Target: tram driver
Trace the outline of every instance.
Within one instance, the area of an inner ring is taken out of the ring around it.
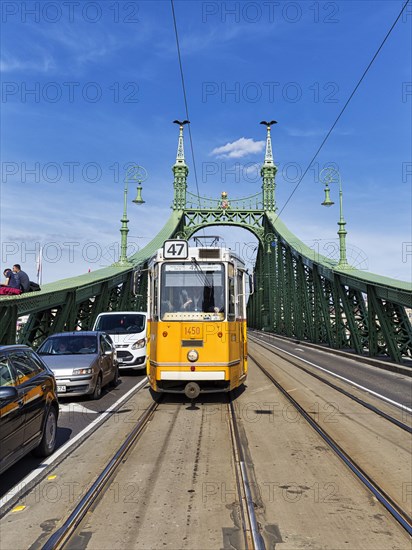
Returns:
[[[197,287],[193,287],[188,292],[185,288],[181,292],[181,309],[185,311],[195,311],[195,312],[203,310],[203,303],[202,288]]]

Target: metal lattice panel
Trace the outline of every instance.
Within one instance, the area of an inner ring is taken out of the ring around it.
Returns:
[[[58,331],[91,328],[96,317],[103,310],[146,310],[147,262],[167,238],[189,238],[199,230],[212,225],[236,226],[249,230],[258,238],[259,243],[255,271],[255,292],[248,301],[248,322],[251,327],[358,353],[386,357],[398,362],[412,358],[412,331],[406,308],[412,309],[412,285],[357,270],[320,255],[306,245],[290,232],[276,214],[275,189],[276,168],[273,161],[270,130],[268,122],[265,159],[261,172],[262,180],[261,192],[245,198],[233,199],[224,191],[219,198],[205,198],[187,192],[188,168],[185,163],[183,141],[183,122],[180,127],[178,150],[174,171],[172,213],[166,224],[146,247],[128,259],[128,265],[115,264],[95,272],[45,285],[41,292],[0,298],[0,343],[13,343],[16,339],[16,324],[18,317],[28,314],[29,318],[19,337],[19,341],[35,345],[47,336]]]

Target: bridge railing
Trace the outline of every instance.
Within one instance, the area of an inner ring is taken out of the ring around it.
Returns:
[[[148,261],[163,244],[164,240],[173,235],[181,223],[182,213],[174,211],[163,228],[149,244],[128,259],[129,265],[114,265],[78,276],[43,285],[40,292],[25,293],[18,296],[1,296],[0,301],[0,344],[16,343],[18,318],[28,317],[18,336],[18,342],[36,346],[47,336],[57,332],[91,328],[97,315],[102,311],[135,310],[147,310],[147,274],[144,270]]]
[[[215,199],[204,197],[188,192],[186,192],[186,210],[218,211],[220,209],[231,211],[246,211],[263,210],[263,202],[262,193],[258,193],[241,199],[233,199],[222,197],[219,199]]]
[[[257,291],[248,304],[250,325],[254,327],[275,332],[279,334],[375,357],[386,357],[398,363],[412,358],[412,332],[409,314],[412,307],[412,284],[365,272],[352,268],[339,269],[336,262],[319,254],[294,236],[274,213],[266,213],[265,241],[260,246],[257,261]]]

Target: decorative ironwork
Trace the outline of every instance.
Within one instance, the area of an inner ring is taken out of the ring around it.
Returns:
[[[258,193],[254,195],[238,199],[232,199],[228,200],[227,194],[223,198],[223,191],[221,198],[216,199],[203,197],[187,192],[186,195],[186,199],[185,210],[189,210],[216,211],[220,209],[230,209],[232,211],[257,211],[261,212],[263,209],[263,204],[262,193]],[[223,202],[229,203],[223,208]]]
[[[412,308],[412,285],[361,271],[347,265],[342,269],[346,255],[341,254],[338,262],[310,248],[291,233],[275,213],[275,178],[276,174],[270,136],[271,123],[267,123],[267,134],[265,160],[262,169],[262,191],[249,197],[234,199],[224,190],[218,198],[206,198],[187,192],[188,169],[184,159],[183,136],[183,121],[180,125],[177,157],[174,167],[174,194],[171,216],[163,228],[145,248],[128,258],[126,266],[111,266],[92,273],[43,286],[42,292],[5,297],[0,300],[0,344],[15,342],[17,318],[27,314],[29,318],[19,336],[20,342],[36,345],[48,335],[59,331],[90,328],[99,311],[127,309],[140,310],[146,309],[147,271],[148,261],[167,238],[188,238],[204,227],[215,225],[238,226],[247,229],[256,235],[259,242],[255,271],[256,282],[255,291],[248,301],[248,326],[364,355],[389,358],[399,363],[412,358],[412,327],[405,309]],[[339,238],[343,237],[341,216]]]

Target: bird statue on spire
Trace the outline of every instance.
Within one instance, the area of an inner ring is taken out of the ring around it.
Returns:
[[[190,124],[190,121],[188,120],[181,121],[177,120],[175,120],[172,122],[180,125],[180,127],[182,127],[186,124]]]
[[[183,129],[184,125],[188,124],[191,122],[189,120],[185,120],[181,121],[178,120],[174,120],[173,123],[175,123],[179,125],[179,132],[178,145],[176,161],[176,165],[185,165],[184,147],[183,140]]]
[[[266,125],[267,129],[266,148],[264,164],[264,166],[274,166],[271,139],[271,127],[273,124],[277,124],[277,121],[273,120],[269,122],[265,121],[261,121],[260,124],[265,125]]]

